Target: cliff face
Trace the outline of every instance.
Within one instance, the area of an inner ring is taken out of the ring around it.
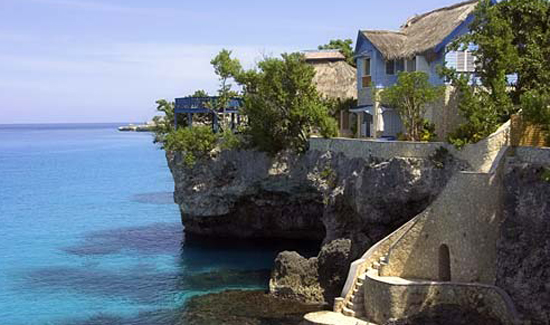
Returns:
[[[504,179],[506,194],[506,203],[504,211],[504,221],[501,227],[501,235],[497,245],[497,279],[496,284],[508,292],[524,318],[531,320],[533,324],[550,324],[550,183],[542,179],[546,169],[542,166],[533,164],[516,164],[508,167]]]
[[[208,160],[202,161],[190,169],[184,165],[180,154],[167,153],[168,162],[175,181],[175,201],[179,205],[185,232],[211,236],[324,239],[325,246],[317,258],[307,260],[295,253],[282,253],[278,258],[270,286],[272,293],[309,302],[331,302],[339,293],[345,280],[350,262],[358,258],[370,246],[425,209],[437,196],[453,173],[464,167],[449,155],[441,155],[428,158],[395,158],[383,161],[373,157],[350,159],[341,154],[316,151],[310,151],[302,155],[284,154],[274,158],[255,151],[225,151]]]
[[[181,154],[167,153],[168,162],[175,182],[174,200],[180,207],[182,221],[186,232],[199,235],[246,238],[278,238],[323,239],[325,233],[321,218],[323,211],[323,202],[321,193],[307,178],[306,162],[295,156],[288,155],[275,160],[263,153],[252,151],[223,151],[216,157],[202,161],[190,169],[183,164]]]

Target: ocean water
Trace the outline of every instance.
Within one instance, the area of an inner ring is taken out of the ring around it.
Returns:
[[[269,270],[278,251],[296,247],[297,243],[279,242],[257,243],[185,238],[177,208],[172,199],[173,182],[162,151],[152,143],[152,135],[145,133],[121,133],[116,130],[117,125],[92,124],[88,125],[0,125],[0,324],[14,325],[27,324],[172,324],[191,296],[231,289],[266,289]],[[304,253],[313,252],[303,245]]]

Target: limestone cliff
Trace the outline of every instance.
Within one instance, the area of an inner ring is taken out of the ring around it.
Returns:
[[[504,216],[504,221],[501,227],[501,235],[497,244],[497,285],[506,291],[512,298],[523,318],[530,320],[532,324],[550,324],[550,182],[543,180],[549,166],[545,167],[539,164],[516,163],[508,166],[504,178],[506,193]]]
[[[167,153],[168,162],[175,181],[175,200],[180,208],[185,231],[189,233],[214,236],[324,239],[325,246],[317,258],[308,260],[295,253],[284,253],[278,257],[270,288],[276,294],[309,302],[331,302],[339,294],[346,277],[350,262],[358,258],[367,248],[425,209],[437,196],[453,173],[464,166],[445,152],[424,158],[401,158],[381,159],[371,156],[367,158],[348,158],[342,154],[319,151],[310,151],[302,155],[284,154],[274,157],[256,151],[223,151],[210,159],[202,161],[190,169],[183,162],[181,154]]]

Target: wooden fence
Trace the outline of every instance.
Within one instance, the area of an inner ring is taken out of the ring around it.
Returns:
[[[521,116],[517,115],[513,115],[511,119],[511,145],[514,146],[544,147],[549,145],[547,142],[548,136],[548,132],[545,132],[540,126],[531,124],[525,121]]]

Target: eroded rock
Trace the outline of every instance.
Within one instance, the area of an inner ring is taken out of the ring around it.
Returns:
[[[525,164],[517,164],[508,168],[504,178],[506,193],[504,220],[501,227],[501,235],[497,243],[497,277],[496,284],[507,292],[511,297],[521,315],[533,324],[550,324],[550,183],[542,179],[547,167]]]
[[[176,324],[195,325],[215,325],[219,324],[230,325],[260,325],[264,324],[277,325],[297,325],[302,324],[303,316],[308,313],[322,310],[322,306],[306,304],[274,297],[260,291],[228,291],[220,293],[204,295],[192,298],[187,304],[179,322]]]
[[[439,194],[455,171],[465,167],[449,155],[437,161],[429,158],[395,158],[385,161],[371,157],[350,159],[343,155],[329,152],[309,151],[302,155],[285,153],[273,158],[255,151],[223,151],[216,156],[200,162],[191,168],[184,165],[181,154],[167,153],[168,162],[175,181],[174,201],[179,205],[186,233],[219,237],[324,239],[323,251],[316,259],[306,260],[297,254],[283,253],[279,256],[272,281],[272,292],[280,296],[293,298],[308,302],[330,302],[340,293],[346,277],[350,262],[358,258],[372,245],[424,210]],[[332,258],[339,262],[331,263]]]

